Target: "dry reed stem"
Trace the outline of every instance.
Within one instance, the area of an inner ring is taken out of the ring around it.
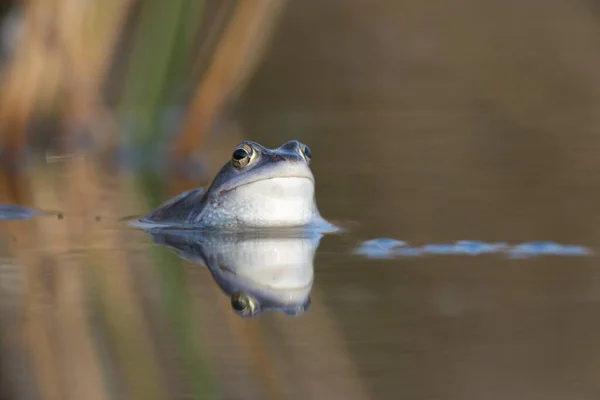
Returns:
[[[43,276],[43,261],[38,250],[39,239],[35,221],[30,222],[15,221],[3,223],[7,233],[12,237],[10,250],[19,266],[25,270],[23,290],[25,298],[23,305],[21,324],[15,326],[5,327],[9,336],[13,338],[20,337],[21,343],[27,354],[35,379],[38,396],[42,399],[57,400],[64,399],[59,373],[56,364],[58,357],[52,330],[52,316],[50,310],[50,295],[45,288]],[[1,184],[5,190],[0,191],[3,201],[15,204],[32,204],[31,194],[27,185],[16,176],[1,170],[2,174]],[[18,329],[21,333],[17,336],[13,329]]]
[[[75,220],[70,228],[87,249],[88,260],[92,265],[88,271],[95,283],[99,288],[100,302],[111,333],[111,337],[120,366],[124,373],[131,398],[148,400],[155,399],[163,399],[167,397],[162,382],[159,367],[146,322],[136,298],[129,267],[121,251],[107,251],[98,249],[118,249],[121,239],[117,228],[104,230],[92,228],[97,214],[102,214],[117,219],[119,202],[124,200],[118,196],[102,196],[100,174],[96,165],[89,163],[84,157],[75,157],[69,167],[68,185],[65,189],[65,206],[69,211],[69,216],[64,217]],[[118,182],[117,187],[122,190],[132,184],[122,177]]]
[[[82,277],[82,256],[73,254],[74,231],[71,226],[73,219],[70,218],[64,221],[40,219],[39,224],[40,236],[45,239],[41,245],[54,262],[56,309],[56,322],[61,359],[64,391],[69,399],[81,399],[100,400],[110,398],[102,373],[101,365],[94,342],[92,328],[86,323],[88,317],[86,308],[87,302],[86,294],[88,290]],[[34,186],[39,204],[52,209],[64,209],[65,204],[58,199],[55,186],[48,183],[52,181],[45,170],[34,175]]]
[[[283,391],[272,362],[267,355],[268,352],[264,342],[264,338],[260,330],[259,324],[259,320],[246,320],[241,318],[235,314],[231,307],[229,299],[219,288],[214,281],[202,286],[210,293],[209,297],[212,299],[210,304],[211,308],[217,307],[218,319],[222,324],[224,318],[225,325],[229,333],[233,338],[238,348],[245,357],[252,375],[257,377],[262,391],[268,399],[284,399]],[[186,270],[193,268],[197,268],[198,266],[185,261]],[[204,319],[204,325],[197,328],[207,332],[206,326],[213,326],[206,323],[206,319]],[[205,318],[212,314],[207,312],[201,313]],[[193,307],[200,307],[205,306],[194,302]],[[198,299],[198,295],[190,293],[190,297]]]
[[[157,352],[157,360],[161,365],[166,388],[172,396],[176,394],[183,396],[193,391],[194,381],[200,378],[187,374],[182,346],[178,341],[177,328],[171,317],[171,310],[166,303],[166,296],[163,296],[164,284],[162,275],[156,269],[156,260],[152,255],[150,246],[153,245],[145,233],[138,231],[127,231],[134,236],[139,236],[142,240],[139,244],[145,251],[130,255],[130,264],[136,265],[132,271],[132,278],[138,291],[138,299],[147,321],[148,327],[152,330],[156,345],[160,351]],[[123,184],[118,188],[124,200],[118,204],[127,204],[129,209],[136,213],[144,212],[147,206],[145,201],[135,189],[135,185],[123,178]]]
[[[72,128],[75,134],[80,127],[88,128],[97,148],[106,148],[115,147],[118,141],[117,132],[114,119],[102,102],[100,90],[122,31],[132,1],[109,0],[85,2],[77,0],[61,0],[58,11],[57,31],[63,57],[67,80],[65,84],[68,96],[64,116],[67,127]]]
[[[368,399],[369,395],[363,385],[358,372],[351,357],[344,347],[345,340],[322,301],[318,301],[318,294],[313,290],[311,296],[313,305],[306,316],[297,321],[282,321],[276,325],[290,347],[291,359],[286,359],[285,364],[293,364],[304,373],[305,378],[298,382],[304,390],[306,398],[319,399],[342,398],[352,400],[359,400]],[[278,315],[278,319],[282,320],[289,317]],[[318,343],[314,343],[314,338],[318,338]]]
[[[205,342],[206,351],[211,360],[211,370],[216,382],[220,393],[224,399],[236,398],[253,399],[260,399],[265,398],[256,390],[252,390],[256,385],[256,380],[253,375],[247,372],[251,367],[251,362],[240,349],[239,342],[237,338],[238,333],[231,330],[225,314],[233,311],[222,306],[215,307],[215,302],[227,302],[227,298],[218,290],[214,291],[216,285],[208,269],[204,266],[185,262],[185,271],[186,289],[191,300],[190,307],[193,313],[200,316],[193,321],[195,331],[201,332]]]
[[[100,100],[100,88],[132,1],[104,0],[87,1],[71,0],[32,0],[25,3],[25,31],[14,56],[3,78],[0,96],[0,119],[3,123],[3,148],[8,156],[17,157],[26,144],[27,125],[35,115],[37,108],[49,109],[55,106],[58,94],[63,90],[67,89],[68,99],[64,113],[68,123],[77,127],[82,125],[92,127],[98,122],[103,123],[94,132],[96,141],[103,147],[114,146],[117,140],[114,122]],[[111,134],[101,133],[103,129]]]
[[[187,112],[187,116],[182,129],[175,141],[171,150],[175,158],[187,157],[193,154],[200,144],[221,107],[227,98],[244,85],[254,70],[278,18],[279,14],[286,2],[282,0],[247,0],[239,2],[235,11],[217,46],[204,78],[200,82]]]
[[[2,145],[7,157],[17,157],[26,144],[27,125],[37,106],[46,107],[53,102],[60,88],[61,74],[60,61],[50,44],[52,39],[51,30],[54,13],[53,6],[54,1],[32,0],[25,3],[24,23],[26,28],[20,41],[16,47],[15,53],[3,75],[0,93],[0,120],[2,124]]]
[[[253,365],[252,371],[257,375],[258,379],[269,399],[282,399],[285,397],[273,362],[268,355],[268,350],[265,344],[265,340],[260,328],[260,321],[256,319],[252,320],[244,320],[234,314],[231,308],[230,302],[220,301],[219,303],[228,317],[230,329],[235,332],[244,333],[237,336],[238,341]],[[223,300],[227,299],[220,294]],[[219,291],[215,286],[215,292]]]

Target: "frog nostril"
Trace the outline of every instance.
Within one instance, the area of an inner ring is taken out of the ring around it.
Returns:
[[[292,151],[296,151],[301,148],[301,144],[299,141],[295,140],[291,140],[280,147],[283,149],[284,149]]]

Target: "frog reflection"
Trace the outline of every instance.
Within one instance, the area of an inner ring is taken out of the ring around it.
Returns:
[[[161,230],[147,231],[155,242],[169,247],[177,252],[180,257],[194,263],[206,265],[215,281],[224,292],[230,297],[233,310],[242,317],[253,317],[269,310],[278,310],[290,316],[300,316],[310,308],[310,292],[312,287],[314,274],[313,265],[315,253],[322,235],[317,233],[282,232],[276,237],[245,233],[213,233],[209,235],[190,230],[169,231]]]

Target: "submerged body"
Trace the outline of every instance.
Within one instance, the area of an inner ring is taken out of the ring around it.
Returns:
[[[137,221],[138,225],[153,226],[178,226],[216,228],[280,228],[310,226],[320,226],[330,230],[332,226],[322,219],[317,209],[315,197],[315,180],[309,165],[312,153],[306,145],[294,140],[286,143],[277,149],[268,149],[255,142],[245,141],[239,144],[234,151],[231,160],[223,166],[208,189],[195,189],[181,194]]]

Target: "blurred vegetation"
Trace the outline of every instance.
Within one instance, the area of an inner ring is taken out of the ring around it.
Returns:
[[[0,132],[3,161],[16,164],[30,145],[37,143],[58,153],[91,148],[100,153],[124,148],[133,149],[138,161],[145,165],[161,155],[174,159],[192,155],[198,149],[226,104],[233,101],[257,65],[286,1],[262,0],[237,1],[173,0],[168,3],[158,0],[133,1],[129,0],[32,0],[21,2],[4,2],[2,10],[3,21],[0,104]]]

